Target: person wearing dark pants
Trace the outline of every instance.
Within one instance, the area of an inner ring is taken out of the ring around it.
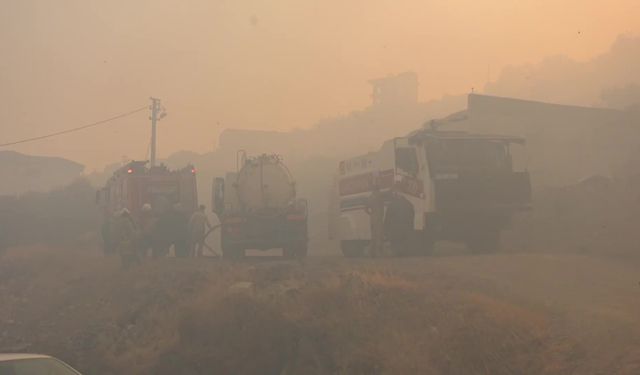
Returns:
[[[200,205],[198,210],[194,212],[189,221],[189,233],[190,237],[189,242],[190,252],[190,256],[197,257],[202,256],[206,232],[206,228],[211,230],[212,226],[206,214],[204,205]]]
[[[128,209],[124,208],[117,217],[113,225],[113,238],[116,242],[116,249],[121,258],[123,268],[127,269],[140,263],[136,246],[137,229],[134,221]]]

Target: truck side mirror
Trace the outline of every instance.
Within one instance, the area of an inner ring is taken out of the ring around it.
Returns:
[[[216,177],[213,182],[212,191],[212,210],[215,214],[219,216],[224,213],[225,205],[225,201],[224,197],[225,191],[225,183],[224,178]]]

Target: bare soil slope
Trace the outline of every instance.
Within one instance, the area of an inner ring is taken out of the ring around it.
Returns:
[[[0,260],[0,351],[36,351],[60,356],[88,374],[537,374],[635,374],[640,372],[640,290],[636,265],[584,256],[506,255],[364,260],[348,260],[340,258],[311,258],[301,263],[258,259],[235,264],[213,260],[162,260],[128,271],[119,270],[117,259],[102,258],[90,252],[30,248],[11,251]]]

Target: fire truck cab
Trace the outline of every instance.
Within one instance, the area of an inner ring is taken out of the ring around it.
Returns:
[[[107,214],[112,215],[125,207],[129,210],[134,218],[139,217],[143,204],[150,204],[155,213],[160,213],[178,203],[185,212],[194,212],[197,208],[196,170],[192,165],[176,170],[170,170],[165,166],[147,167],[148,161],[132,161],[116,171],[103,188],[97,192],[96,202],[101,204]]]

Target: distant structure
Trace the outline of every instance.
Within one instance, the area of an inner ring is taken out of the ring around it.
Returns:
[[[219,144],[218,149],[228,152],[233,156],[238,150],[242,149],[252,154],[273,153],[281,153],[291,148],[292,139],[289,133],[274,131],[255,130],[245,129],[224,129],[219,136]]]
[[[0,176],[2,176],[2,184],[0,184],[0,195],[14,195],[34,191],[42,192],[66,185],[82,175],[85,166],[63,158],[36,156],[27,155],[12,151],[0,151]]]
[[[462,95],[456,96],[449,96],[437,101],[419,102],[419,85],[417,73],[412,72],[405,72],[368,81],[372,88],[372,103],[365,108],[343,115],[322,119],[310,128],[293,130],[284,132],[244,129],[225,129],[220,135],[216,152],[220,160],[227,160],[234,163],[236,150],[242,149],[251,154],[271,153],[275,152],[283,156],[288,160],[301,160],[311,157],[323,157],[340,158],[374,149],[385,140],[391,137],[403,135],[413,130],[427,119],[440,117],[465,108],[466,97]]]
[[[488,95],[469,94],[467,111],[459,112],[457,117],[466,117],[465,121],[454,122],[442,129],[461,130],[471,130],[475,132],[507,134],[524,137],[527,141],[530,171],[535,185],[553,185],[560,186],[577,182],[595,175],[602,175],[611,177],[620,176],[633,172],[625,164],[640,157],[637,147],[640,142],[640,115],[631,111],[557,104]]]
[[[228,169],[234,165],[236,151],[242,148],[253,154],[276,152],[294,161],[317,157],[336,158],[374,150],[386,139],[407,134],[431,119],[445,119],[449,123],[441,126],[441,130],[466,130],[474,132],[503,134],[525,137],[528,147],[527,162],[534,186],[561,186],[578,182],[596,175],[624,178],[635,171],[640,163],[640,111],[566,105],[473,93],[466,96],[453,96],[426,103],[418,101],[418,78],[414,72],[405,73],[369,81],[372,86],[372,106],[345,115],[321,120],[313,128],[282,132],[236,129],[226,129],[220,136],[215,159],[229,162],[224,167]]]
[[[375,107],[392,107],[414,105],[418,102],[418,88],[419,86],[417,73],[411,72],[405,72],[400,74],[383,78],[375,79],[369,81],[373,88],[372,97],[372,105]]]

